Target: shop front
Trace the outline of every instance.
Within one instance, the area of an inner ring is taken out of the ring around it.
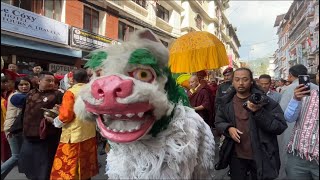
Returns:
[[[61,64],[61,72],[65,70],[80,67],[86,62],[82,60],[82,51],[69,46],[69,29],[68,25],[63,23],[17,7],[1,2],[1,55],[5,61],[5,68],[10,62],[18,65],[19,73],[29,74],[32,73],[32,67],[36,64],[41,65],[44,70],[52,71],[54,67],[58,68]]]

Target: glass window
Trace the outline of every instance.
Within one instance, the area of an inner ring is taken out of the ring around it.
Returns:
[[[32,7],[32,0],[13,0],[13,5],[20,8],[30,11],[31,11]]]
[[[131,0],[134,2],[144,8],[146,8],[146,0]]]
[[[44,10],[45,14],[43,14],[47,17],[51,18],[52,20],[54,17],[54,1],[52,0],[48,0],[50,1],[44,1],[44,6],[45,12]]]
[[[10,4],[12,3],[11,0],[1,0],[1,2],[8,4],[12,5]]]
[[[55,6],[54,11],[54,15],[55,15],[54,19],[60,21],[61,21],[62,7],[62,0],[55,0],[54,8]]]
[[[131,26],[124,23],[120,21],[119,20],[118,31],[118,39],[124,41],[128,41],[130,37],[131,34],[135,31],[134,27]]]
[[[159,4],[157,4],[157,11],[156,13],[157,17],[161,18],[162,19],[167,22],[169,21],[169,11]]]
[[[99,12],[93,9],[86,6],[84,8],[84,29],[91,32],[96,33],[98,34],[99,28]]]

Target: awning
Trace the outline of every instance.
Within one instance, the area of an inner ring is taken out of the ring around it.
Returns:
[[[6,45],[10,46],[17,47],[25,48],[35,50],[46,52],[74,57],[78,58],[82,58],[82,51],[80,50],[76,50],[64,47],[60,47],[48,44],[38,42],[27,39],[18,38],[16,37],[4,34],[1,34],[1,45]]]

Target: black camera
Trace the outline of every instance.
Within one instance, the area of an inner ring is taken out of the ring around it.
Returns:
[[[253,94],[249,97],[249,101],[253,103],[254,104],[263,106],[269,103],[269,100],[267,96],[263,94],[259,93],[255,93]],[[247,103],[246,101],[243,105],[243,107],[248,111],[252,111],[247,107]]]
[[[251,95],[249,99],[249,101],[257,105],[264,105],[269,103],[269,100],[267,96],[263,94],[259,93],[255,93]]]

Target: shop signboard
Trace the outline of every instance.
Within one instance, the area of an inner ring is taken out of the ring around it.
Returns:
[[[41,39],[62,44],[68,44],[68,25],[50,18],[44,16],[13,6],[6,3],[1,2],[1,30],[3,30],[32,37]]]
[[[91,50],[103,48],[107,47],[111,44],[117,44],[118,42],[109,38],[90,32],[74,27],[72,27],[70,33],[70,46],[75,47],[81,48],[82,49]]]
[[[62,74],[66,74],[74,69],[76,69],[76,67],[75,66],[71,66],[59,64],[50,63],[49,66],[49,70],[50,72],[54,70],[55,70],[60,73]]]

